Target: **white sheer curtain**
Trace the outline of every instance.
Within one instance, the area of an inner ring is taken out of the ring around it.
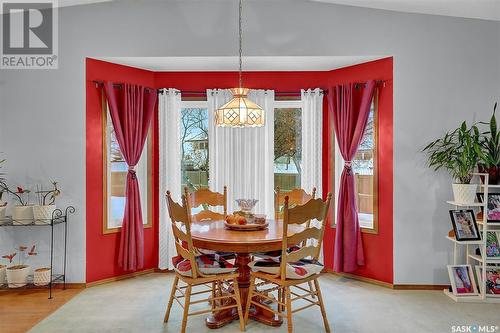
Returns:
[[[323,117],[323,92],[318,88],[315,89],[301,90],[302,108],[302,131],[301,138],[302,142],[301,177],[301,188],[310,193],[313,187],[316,187],[316,197],[322,198],[322,139]],[[315,220],[311,224],[320,227],[319,222]],[[320,255],[320,262],[324,258],[321,250]]]
[[[257,128],[224,128],[215,126],[215,110],[231,99],[233,95],[227,90],[207,90],[209,134],[209,180],[211,190],[221,192],[225,184],[228,189],[228,213],[238,209],[234,199],[245,198],[258,199],[254,213],[266,214],[269,218],[274,216],[274,90],[250,90],[248,97],[263,108],[265,112],[265,126]]]
[[[159,183],[160,187],[159,192],[159,268],[173,270],[171,258],[176,255],[176,251],[173,234],[167,209],[165,196],[167,189],[171,192],[174,200],[180,200],[181,196],[181,163],[180,130],[181,96],[180,91],[171,88],[169,89],[163,89],[159,97]]]

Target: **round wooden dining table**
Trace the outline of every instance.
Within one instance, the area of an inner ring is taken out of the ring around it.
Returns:
[[[191,229],[193,244],[196,248],[236,253],[235,265],[238,269],[239,274],[238,283],[240,290],[243,311],[245,311],[249,289],[250,271],[248,264],[251,260],[251,253],[279,250],[282,248],[283,224],[281,220],[268,220],[269,224],[267,229],[255,231],[239,231],[226,229],[224,221],[210,221],[192,222]],[[214,313],[206,319],[206,325],[210,328],[218,328],[223,326],[238,318],[237,310],[233,309]],[[252,306],[249,317],[270,326],[280,326],[282,323],[282,319],[273,313],[262,308]],[[295,225],[289,227],[288,234],[291,235],[304,229],[302,227]]]

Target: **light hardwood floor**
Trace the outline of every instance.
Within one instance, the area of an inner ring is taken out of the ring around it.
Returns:
[[[26,332],[34,326],[81,292],[84,289],[68,289],[64,290],[56,289],[53,293],[53,298],[49,300],[47,290],[0,291],[0,332],[5,333],[22,333]]]

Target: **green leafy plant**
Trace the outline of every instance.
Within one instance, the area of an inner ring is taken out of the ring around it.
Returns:
[[[428,153],[428,165],[436,171],[443,168],[447,170],[456,182],[463,184],[469,184],[472,177],[472,173],[478,162],[479,158],[478,152],[480,149],[480,135],[478,127],[474,125],[469,128],[464,120],[459,128],[447,133],[442,137],[428,144],[423,150]]]
[[[497,103],[495,103],[493,113],[490,119],[490,123],[481,123],[489,126],[489,130],[481,134],[479,145],[477,151],[480,160],[486,168],[496,167],[500,166],[500,131],[498,131],[496,117],[495,113],[497,107]]]

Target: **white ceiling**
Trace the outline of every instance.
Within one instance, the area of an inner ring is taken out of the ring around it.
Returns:
[[[309,0],[312,1],[339,4],[360,7],[372,8],[411,13],[416,13],[457,17],[483,19],[500,21],[500,0]],[[59,6],[69,6],[112,1],[122,1],[120,0],[59,0]],[[173,1],[171,0],[162,0],[165,1]]]
[[[386,57],[384,56],[281,56],[277,57],[273,56],[249,56],[243,58],[244,71],[320,71],[336,69],[379,59]],[[98,59],[124,65],[155,71],[238,71],[238,58],[234,56],[226,56],[220,57],[215,57],[96,57]]]
[[[310,0],[312,1],[332,3],[360,7],[374,8],[402,12],[449,16],[457,17],[481,19],[500,21],[500,0]]]

